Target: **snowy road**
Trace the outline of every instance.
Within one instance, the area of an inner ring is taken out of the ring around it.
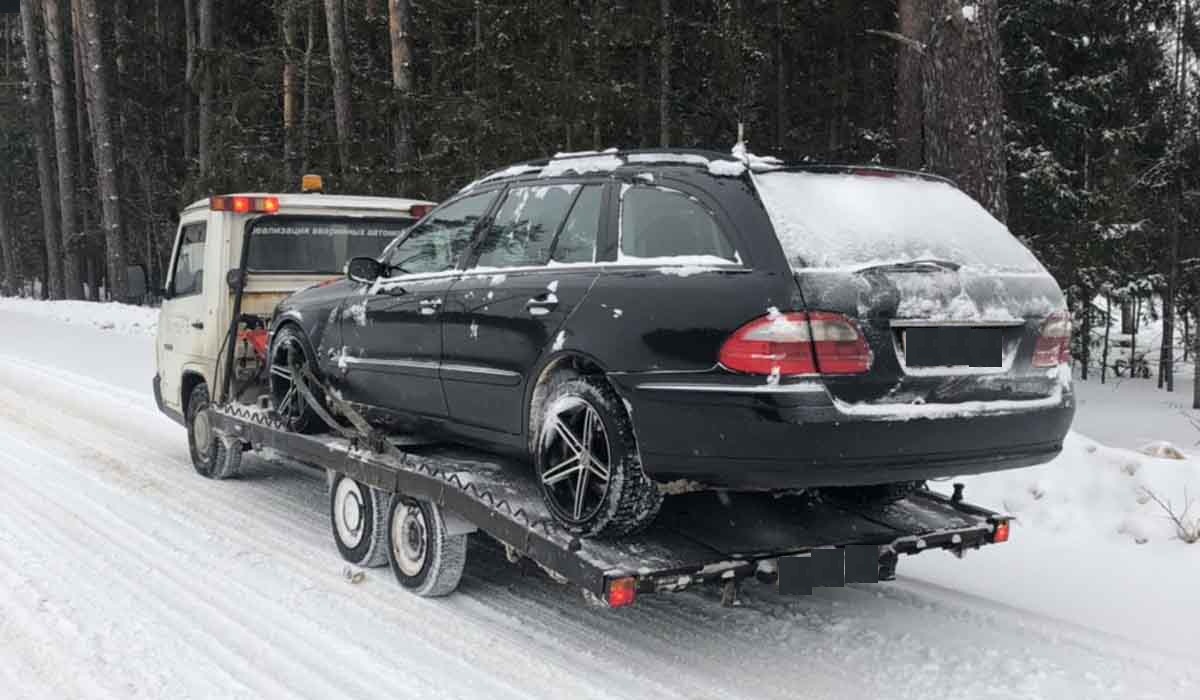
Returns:
[[[782,598],[761,587],[749,587],[743,608],[721,609],[713,592],[645,598],[630,610],[610,611],[588,607],[574,590],[520,571],[488,548],[474,548],[460,594],[435,602],[404,594],[386,569],[372,570],[359,585],[348,582],[329,535],[322,479],[252,458],[244,478],[217,484],[192,473],[182,429],[158,415],[149,392],[153,339],[0,311],[0,677],[0,698],[400,698],[404,697],[571,698],[1199,698],[1198,651],[1132,641],[1087,624],[1086,615],[1068,622],[998,598],[976,596],[944,587],[951,574],[938,574],[939,585],[904,576],[914,562],[902,561],[898,583],[820,590],[812,597]],[[1195,624],[1195,610],[1181,612],[1181,624]],[[1138,606],[1138,600],[1113,600],[1111,606]]]

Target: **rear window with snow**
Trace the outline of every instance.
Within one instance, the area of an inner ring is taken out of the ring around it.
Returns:
[[[972,198],[947,183],[904,175],[872,176],[839,173],[775,172],[754,175],[755,183],[792,267],[859,269],[872,266],[926,260],[949,261],[966,267],[1009,272],[1044,272],[1042,265],[1005,227]]]

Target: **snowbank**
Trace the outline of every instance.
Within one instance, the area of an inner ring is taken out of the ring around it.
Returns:
[[[84,325],[127,334],[143,334],[152,335],[156,333],[159,312],[157,308],[135,306],[117,303],[104,303],[81,301],[46,301],[24,298],[0,297],[0,310],[25,314],[51,319],[74,325]]]
[[[1170,501],[1178,514],[1185,510],[1185,494],[1193,501],[1188,517],[1193,520],[1200,519],[1200,459],[1192,457],[1183,460],[1158,458],[1130,450],[1105,446],[1076,432],[1067,437],[1062,454],[1049,464],[1025,469],[987,474],[959,480],[967,484],[968,500],[1007,511],[1018,518],[1018,529],[1036,530],[1038,535],[1050,535],[1093,540],[1097,538],[1171,548],[1180,546],[1174,526],[1161,506],[1154,501],[1152,494],[1165,503]],[[1194,553],[1200,557],[1200,543]]]

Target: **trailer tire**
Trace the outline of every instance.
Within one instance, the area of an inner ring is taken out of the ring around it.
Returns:
[[[396,494],[392,499],[387,526],[390,540],[391,568],[401,586],[422,597],[440,597],[448,595],[457,589],[465,567],[467,543],[467,534],[452,535],[448,533],[441,507],[433,503]]]
[[[387,520],[389,505],[387,494],[341,474],[336,474],[330,486],[329,495],[331,526],[339,553],[349,563],[364,567],[379,567],[388,563],[388,537]]]
[[[545,415],[540,423],[533,457],[537,478],[545,503],[558,522],[573,533],[586,537],[618,537],[638,533],[653,523],[663,503],[663,495],[643,469],[631,419],[621,399],[603,377],[587,374],[553,385],[545,402]],[[585,451],[589,465],[585,471],[577,468]],[[579,479],[587,481],[579,487]]]
[[[206,478],[217,480],[229,479],[237,475],[240,467],[243,449],[239,442],[226,440],[215,432],[209,414],[211,407],[211,401],[207,385],[202,381],[194,387],[188,399],[186,411],[186,424],[189,450],[195,471]]]

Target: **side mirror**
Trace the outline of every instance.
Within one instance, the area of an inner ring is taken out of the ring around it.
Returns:
[[[169,284],[164,285],[161,291],[162,299],[167,300],[171,299],[174,295],[172,285],[168,283]]]
[[[368,257],[355,257],[348,262],[346,269],[346,275],[348,279],[360,283],[369,284],[375,282],[383,275],[384,267],[382,263],[374,258]]]

